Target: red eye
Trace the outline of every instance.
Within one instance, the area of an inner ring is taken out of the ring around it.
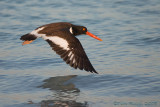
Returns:
[[[83,28],[83,31],[86,31],[86,28]]]

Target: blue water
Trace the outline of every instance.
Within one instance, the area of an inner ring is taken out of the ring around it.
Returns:
[[[0,107],[55,107],[60,106],[65,107],[69,106],[70,107],[160,107],[160,28],[160,0],[86,0],[79,0],[81,1],[69,0],[64,1],[56,0],[1,0],[0,3]],[[99,73],[98,75],[79,70],[75,70],[64,63],[55,52],[53,52],[48,44],[43,39],[38,39],[29,45],[22,46],[22,41],[19,40],[20,36],[27,33],[44,24],[64,21],[76,24],[86,26],[90,32],[104,40],[101,42],[96,40],[85,35],[78,36],[88,56],[94,67]]]

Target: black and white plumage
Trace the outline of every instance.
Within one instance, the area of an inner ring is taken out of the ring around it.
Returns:
[[[64,22],[57,22],[59,23],[54,23],[48,24],[41,26],[29,33],[22,36],[21,37],[20,39],[24,41],[23,44],[28,44],[30,43],[37,38],[41,37],[49,43],[49,44],[56,53],[61,56],[62,59],[68,64],[72,67],[76,69],[78,68],[81,70],[85,69],[84,70],[92,72],[97,73],[96,71],[90,62],[80,42],[75,36],[83,34],[86,34],[92,37],[101,41],[103,41],[102,40],[89,32],[88,32],[86,27],[74,25],[70,23]]]

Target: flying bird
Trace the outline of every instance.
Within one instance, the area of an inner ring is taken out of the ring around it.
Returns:
[[[31,32],[21,36],[20,40],[24,41],[22,44],[22,45],[29,44],[38,38],[42,38],[46,41],[48,42],[52,49],[53,50],[59,55],[60,55],[63,60],[72,67],[76,69],[78,68],[81,70],[89,71],[90,72],[94,73],[98,73],[94,68],[88,58],[80,42],[75,36],[79,35],[84,34],[88,35],[100,41],[102,41],[102,39],[101,39],[89,32],[88,31],[86,27],[72,24],[67,22],[59,22],[55,23],[52,23],[41,26],[37,28]]]

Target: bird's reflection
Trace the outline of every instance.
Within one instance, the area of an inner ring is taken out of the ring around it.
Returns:
[[[52,77],[48,79],[44,80],[44,84],[43,84],[40,86],[39,87],[43,88],[47,88],[51,90],[53,92],[53,96],[52,94],[51,97],[46,100],[41,101],[41,106],[44,107],[88,107],[88,103],[86,102],[82,102],[84,103],[78,102],[76,101],[80,93],[80,90],[77,88],[75,86],[72,82],[77,76],[78,75],[71,75],[67,76],[62,76]]]

